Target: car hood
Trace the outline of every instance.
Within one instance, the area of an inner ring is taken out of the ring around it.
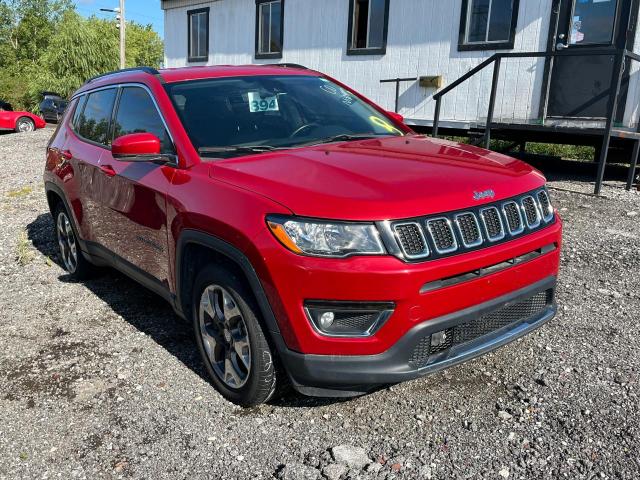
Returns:
[[[211,164],[210,177],[256,192],[285,206],[297,215],[312,217],[351,220],[379,220],[400,219],[461,209],[507,198],[542,186],[545,180],[541,173],[525,163],[507,156],[475,147],[417,135],[403,137],[394,137],[338,143],[266,153],[223,160]],[[488,192],[479,200],[474,199],[479,192]]]

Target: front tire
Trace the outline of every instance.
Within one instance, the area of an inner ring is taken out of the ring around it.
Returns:
[[[274,355],[268,343],[259,319],[260,313],[253,296],[239,277],[231,271],[216,265],[208,265],[202,269],[195,280],[192,303],[194,332],[200,353],[206,369],[215,387],[226,399],[241,406],[248,407],[264,403],[274,396],[279,375],[274,364]]]
[[[24,133],[31,132],[35,131],[35,122],[29,118],[25,117],[22,117],[17,121],[15,129],[16,133]]]

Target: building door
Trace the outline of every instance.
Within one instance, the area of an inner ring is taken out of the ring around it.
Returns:
[[[632,38],[629,28],[635,29],[635,24],[629,21],[632,0],[556,0],[554,13],[551,24],[556,34],[550,36],[549,50],[567,50],[578,51],[582,49],[610,50],[616,48],[625,48],[628,38]],[[606,117],[609,94],[611,88],[615,55],[587,55],[577,56],[555,57],[550,70],[547,112],[547,117],[557,118],[601,119]],[[626,95],[626,81],[621,92],[623,102]]]

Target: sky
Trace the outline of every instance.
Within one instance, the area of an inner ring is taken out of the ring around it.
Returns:
[[[160,0],[125,0],[125,15],[127,20],[131,20],[141,24],[152,24],[154,29],[164,38],[164,19],[160,4]],[[88,17],[94,14],[101,18],[114,18],[114,14],[107,12],[100,12],[100,8],[107,8],[111,9],[119,6],[119,0],[75,0],[77,11],[83,16]]]

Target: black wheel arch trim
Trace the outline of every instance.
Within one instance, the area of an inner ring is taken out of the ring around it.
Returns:
[[[49,201],[48,197],[50,192],[55,193],[61,200],[66,210],[71,217],[71,225],[82,254],[87,258],[91,256],[87,243],[79,234],[77,226],[77,220],[75,216],[75,213],[71,207],[63,190],[56,184],[50,181],[45,181],[45,192],[47,196],[47,201],[52,217],[55,213]]]
[[[190,244],[196,244],[212,250],[227,257],[237,264],[245,276],[254,295],[271,337],[280,352],[285,347],[278,324],[261,282],[253,265],[246,255],[237,248],[224,240],[210,234],[198,230],[186,229],[181,232],[177,243],[175,272],[176,284],[176,307],[180,310],[180,314],[184,316],[182,305],[183,301],[182,295],[183,285],[183,253]]]

